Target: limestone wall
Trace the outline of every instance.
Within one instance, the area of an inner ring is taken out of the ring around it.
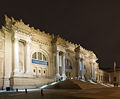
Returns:
[[[2,88],[8,87],[10,86],[14,88],[21,87],[37,87],[41,85],[52,81],[56,79],[56,75],[58,71],[60,73],[60,77],[64,77],[73,78],[78,77],[79,80],[80,76],[82,79],[87,80],[95,80],[100,77],[104,75],[104,73],[99,70],[97,62],[96,64],[97,59],[96,55],[91,51],[87,50],[80,45],[69,42],[57,35],[57,36],[53,34],[51,36],[49,33],[41,32],[38,28],[37,30],[32,27],[29,27],[29,23],[27,26],[21,19],[20,21],[16,20],[13,18],[9,18],[5,15],[5,24],[2,28],[0,32],[0,83],[0,87]],[[104,79],[99,79],[100,82]],[[67,64],[69,68],[66,68]],[[24,83],[21,82],[24,81]]]

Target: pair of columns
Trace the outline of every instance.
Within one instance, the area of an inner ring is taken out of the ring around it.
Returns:
[[[65,71],[65,53],[62,53],[62,57],[61,55],[62,60],[60,59],[59,54],[61,52],[57,51],[56,56],[56,71],[57,73],[56,74],[57,78],[61,78],[60,77],[59,69],[61,60],[62,62],[61,66],[62,64],[62,76],[64,80],[66,78]]]
[[[19,73],[19,38],[15,37],[17,38],[14,38],[14,73]],[[25,43],[26,53],[25,57],[26,61],[25,60],[26,65],[25,63],[26,66],[25,71],[26,73],[30,73],[31,70],[30,65],[30,41],[26,41]]]
[[[84,64],[83,59],[79,58],[78,59],[78,78],[79,78],[83,80],[85,79],[84,76]]]

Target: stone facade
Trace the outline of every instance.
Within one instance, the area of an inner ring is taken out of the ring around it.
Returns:
[[[0,89],[3,89],[7,87],[11,87],[12,89],[19,88],[35,88],[48,83],[52,82],[56,80],[70,78],[75,78],[84,80],[89,81],[98,81],[99,83],[98,75],[99,77],[99,67],[97,62],[96,61],[98,60],[95,54],[91,51],[87,50],[80,45],[71,43],[71,42],[66,41],[62,38],[53,34],[51,36],[49,33],[41,32],[38,28],[37,30],[32,27],[29,27],[29,25],[25,25],[22,20],[18,21],[13,18],[8,18],[5,14],[4,23],[4,24],[0,30]]]

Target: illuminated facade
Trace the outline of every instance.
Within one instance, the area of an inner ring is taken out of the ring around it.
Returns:
[[[99,83],[99,73],[98,75],[99,67],[97,61],[96,63],[97,58],[95,54],[91,51],[85,50],[82,46],[66,41],[60,37],[53,34],[51,36],[49,33],[41,32],[38,28],[36,31],[33,27],[29,27],[29,25],[25,25],[22,21],[23,20],[17,21],[13,19],[15,18],[9,18],[5,15],[4,23],[5,23],[0,30],[0,88],[3,89],[7,87],[10,87],[14,89],[17,88],[35,88],[40,86],[54,81],[59,79],[74,78],[80,79],[88,81],[92,80],[93,81],[98,81]]]

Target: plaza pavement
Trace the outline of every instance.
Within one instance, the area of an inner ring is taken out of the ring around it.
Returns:
[[[0,99],[120,99],[120,88],[108,87],[106,87],[102,85],[98,84],[99,85],[95,84],[94,85],[93,89],[91,83],[87,82],[86,83],[84,82],[79,81],[75,80],[68,80],[66,81],[60,82],[54,85],[48,87],[44,89],[43,90],[44,95],[42,96],[41,97],[41,92],[40,90],[32,91],[27,92],[29,93],[21,92],[17,92],[19,93],[13,92],[6,92],[0,93]],[[83,87],[88,86],[85,88]]]

